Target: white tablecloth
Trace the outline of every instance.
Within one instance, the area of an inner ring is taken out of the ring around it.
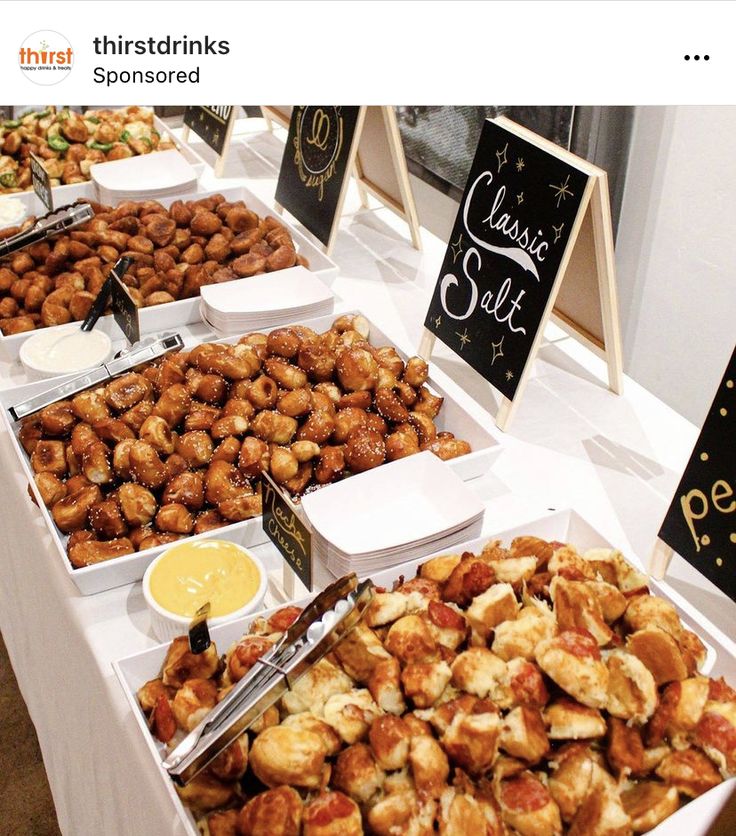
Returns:
[[[61,566],[37,511],[30,501],[7,436],[2,434],[2,461],[0,625],[16,675],[38,735],[62,831],[67,836],[99,836],[183,833],[159,772],[142,740],[111,666],[111,661],[155,645],[139,583],[85,598],[78,593]],[[550,508],[572,507],[626,552],[645,560],[697,434],[694,427],[628,378],[623,397],[606,390],[603,363],[552,326],[510,433],[498,434],[504,448],[489,474],[470,483],[487,505],[484,533],[531,519]],[[418,346],[423,318],[443,252],[443,243],[424,232],[424,253],[411,249],[400,221],[386,209],[355,213],[357,199],[351,194],[334,254],[343,274],[332,285],[342,305],[359,308],[405,346]],[[271,203],[282,146],[273,135],[248,132],[236,138],[226,173],[247,173],[246,185]],[[669,581],[730,636],[736,628],[736,607],[681,560],[675,557]],[[489,387],[447,350],[438,345],[436,362],[492,414],[496,403]],[[272,567],[280,562],[271,546],[258,549]],[[201,182],[206,189],[219,186],[210,173]],[[0,373],[6,381],[12,371],[6,363]],[[245,182],[223,179],[220,186]]]

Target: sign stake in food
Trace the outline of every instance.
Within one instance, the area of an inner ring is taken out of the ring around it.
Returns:
[[[187,106],[185,110],[182,136],[184,143],[188,141],[190,128],[218,155],[213,170],[217,177],[223,176],[226,157],[228,152],[235,119],[235,106],[216,105],[214,106]]]
[[[408,223],[413,247],[422,249],[418,218],[409,180],[408,170],[394,109],[386,106],[295,106],[288,115],[286,106],[263,106],[262,111],[270,130],[274,121],[289,129],[276,191],[277,210],[285,209],[293,215],[322,243],[328,255],[334,245],[351,172],[355,180],[363,210],[369,208],[368,195],[372,196]]]
[[[291,599],[295,596],[294,578],[298,577],[310,592],[312,588],[312,566],[311,531],[304,523],[295,504],[273,480],[269,474],[264,472],[261,476],[262,498],[262,525],[264,531],[280,552],[284,559],[284,586],[287,598]]]
[[[503,394],[495,420],[500,429],[508,429],[525,387],[547,323],[551,318],[572,335],[607,358],[609,388],[619,394],[622,390],[622,363],[607,177],[604,171],[504,117],[486,120],[426,318],[419,354],[428,360],[438,337]]]
[[[663,578],[674,552],[679,554],[736,602],[736,574],[733,570],[733,562],[736,555],[736,447],[735,440],[736,394],[736,348],[731,357],[689,461],[661,526],[650,561],[650,573],[657,578]]]
[[[30,155],[30,165],[33,188],[36,194],[42,202],[49,212],[53,212],[53,202],[52,189],[48,173],[45,168],[41,159],[31,152]]]

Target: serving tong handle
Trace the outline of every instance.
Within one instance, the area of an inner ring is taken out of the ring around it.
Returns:
[[[275,646],[257,661],[252,673],[235,686],[231,692],[169,755],[163,764],[172,779],[184,786],[212,761],[217,755],[246,730],[296,682],[307,670],[328,653],[359,621],[375,590],[370,580],[359,583],[353,573],[335,582],[312,601]]]
[[[94,211],[91,205],[87,203],[77,203],[58,208],[37,219],[33,225],[11,237],[0,241],[0,257],[11,254],[32,244],[37,243],[88,221],[94,217]]]

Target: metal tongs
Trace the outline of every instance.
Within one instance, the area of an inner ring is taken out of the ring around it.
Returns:
[[[171,334],[158,339],[151,339],[140,343],[133,349],[95,368],[13,406],[7,410],[14,421],[18,421],[27,416],[33,414],[50,405],[94,386],[99,385],[144,363],[149,362],[170,352],[181,349],[185,343],[179,334]]]
[[[358,623],[374,594],[374,585],[369,579],[358,583],[355,573],[339,579],[314,598],[274,647],[258,659],[248,676],[236,684],[232,690],[194,730],[188,734],[162,764],[172,779],[181,786],[186,785],[224,749],[245,731],[301,677],[317,662],[333,649]]]
[[[34,244],[91,220],[94,216],[94,211],[91,205],[86,202],[61,207],[37,219],[34,225],[9,238],[0,240],[0,257],[6,256],[30,245]]]

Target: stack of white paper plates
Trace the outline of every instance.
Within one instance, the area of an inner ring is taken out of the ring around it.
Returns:
[[[302,497],[302,506],[312,528],[312,557],[325,563],[331,573],[338,577],[350,572],[364,576],[419,557],[442,550],[479,535],[484,511],[482,503],[448,465],[428,451],[395,461]]]
[[[197,176],[195,170],[177,150],[169,150],[93,165],[90,170],[90,175],[97,188],[100,201],[104,203],[112,203],[143,198],[155,200],[196,190]]]
[[[214,331],[223,336],[246,333],[251,330],[272,328],[281,325],[328,315],[333,311],[334,297],[329,288],[312,272],[301,265],[288,269],[201,287],[200,311],[202,318]]]

